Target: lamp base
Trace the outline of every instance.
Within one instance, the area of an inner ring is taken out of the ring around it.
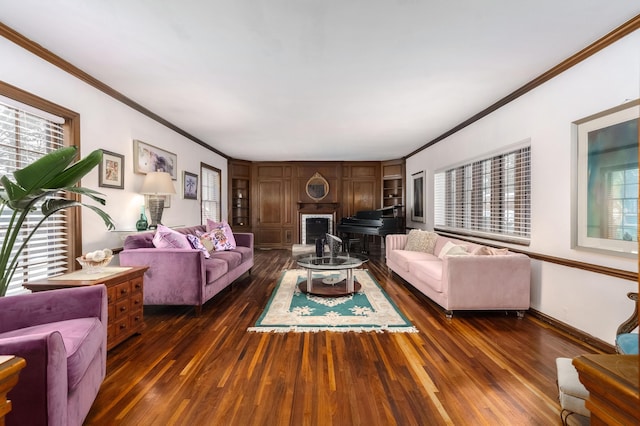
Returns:
[[[158,224],[162,224],[161,221],[164,208],[164,197],[150,197],[149,202],[149,207],[151,223],[149,226],[149,229],[157,229]]]

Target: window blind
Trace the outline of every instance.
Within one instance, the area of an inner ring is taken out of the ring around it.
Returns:
[[[27,108],[18,103],[9,102],[5,97],[0,102],[0,176],[5,175],[13,181],[13,171],[24,167],[50,152],[64,146],[64,119],[31,107]],[[69,240],[68,235],[68,215],[63,211],[49,217],[40,227],[20,256],[18,262],[18,267],[8,287],[7,295],[25,292],[22,286],[23,282],[42,279],[52,275],[64,272],[68,269]],[[13,254],[43,217],[38,210],[31,214],[23,226],[21,236],[14,246]],[[7,234],[7,228],[13,212],[6,205],[0,215],[0,240],[4,241]]]
[[[438,172],[434,176],[434,228],[437,230],[523,244],[528,244],[530,239],[530,147],[527,146]]]
[[[220,223],[221,215],[221,204],[220,206],[221,191],[220,172],[219,170],[203,164],[201,166],[201,192],[202,196],[201,205],[202,224],[206,224],[207,218]]]

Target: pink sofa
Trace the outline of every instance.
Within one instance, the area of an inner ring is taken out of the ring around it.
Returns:
[[[451,317],[454,311],[479,310],[515,310],[521,318],[530,306],[530,260],[528,256],[512,252],[507,254],[489,255],[466,254],[437,257],[448,241],[465,247],[468,254],[483,246],[438,235],[433,253],[405,250],[408,234],[391,234],[386,236],[385,245],[387,267],[445,309],[447,317]]]
[[[233,233],[237,246],[234,250],[212,252],[210,258],[206,259],[201,251],[195,249],[155,248],[153,241],[154,232],[147,232],[128,236],[125,240],[124,249],[119,255],[121,266],[135,266],[146,265],[150,268],[145,272],[143,294],[145,305],[193,305],[196,310],[196,315],[200,315],[203,304],[220,292],[245,273],[250,271],[254,263],[254,237],[252,233]],[[174,230],[186,235],[194,235],[198,232],[207,232],[204,225],[180,228]]]

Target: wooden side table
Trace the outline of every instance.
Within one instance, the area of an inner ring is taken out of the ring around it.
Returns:
[[[143,278],[148,266],[138,266],[136,267],[105,267],[102,273],[89,274],[81,270],[54,277],[44,280],[25,283],[24,287],[34,292],[91,285],[105,284],[107,288],[108,300],[108,316],[107,349],[111,349],[134,334],[140,333],[144,329],[143,306]]]
[[[11,410],[11,402],[7,397],[8,392],[18,383],[18,377],[20,372],[26,365],[26,361],[22,358],[11,355],[0,355],[0,426],[4,426],[5,422],[4,418]]]
[[[577,357],[572,361],[579,374],[580,380],[589,392],[589,397],[586,403],[586,407],[591,413],[591,425],[640,425],[639,363],[638,355],[602,355],[590,354]]]

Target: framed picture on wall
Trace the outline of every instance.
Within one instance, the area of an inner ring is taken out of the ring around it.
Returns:
[[[124,156],[119,154],[104,150],[102,150],[103,156],[101,161],[99,164],[99,186],[103,187],[120,189],[124,189]]]
[[[425,171],[421,171],[416,173],[412,174],[412,194],[411,217],[411,221],[416,222],[425,223]]]
[[[185,199],[198,200],[198,175],[196,174],[185,171],[183,171],[183,198]]]
[[[172,177],[173,180],[177,180],[177,155],[154,146],[138,140],[133,140],[134,160],[134,173],[146,174],[147,172],[162,171],[169,173]]]
[[[582,248],[630,257],[638,256],[638,135],[640,111],[640,100],[635,100],[574,122],[576,138],[575,161],[576,169],[574,246]]]

